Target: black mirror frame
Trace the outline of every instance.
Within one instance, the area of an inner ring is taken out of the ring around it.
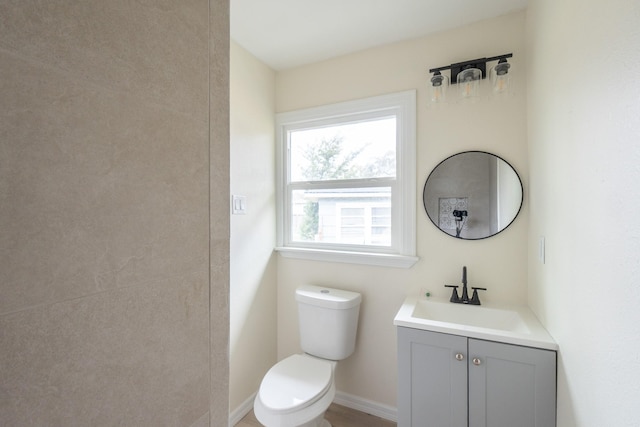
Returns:
[[[424,211],[429,219],[435,227],[443,233],[453,238],[460,240],[483,240],[498,235],[511,226],[515,221],[521,211],[524,204],[524,186],[521,178],[517,171],[510,163],[500,156],[486,151],[478,150],[469,150],[467,151],[459,152],[449,156],[438,163],[432,170],[425,181],[422,194]],[[425,197],[428,182],[431,177],[438,167],[448,160],[456,156],[467,153],[481,153],[493,156],[502,161],[509,166],[516,176],[520,185],[521,191],[521,198],[519,207],[512,220],[503,228],[495,233],[483,237],[471,238],[458,237],[442,230],[429,214]]]

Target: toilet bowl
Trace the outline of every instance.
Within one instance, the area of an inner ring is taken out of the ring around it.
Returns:
[[[267,427],[328,427],[331,425],[324,418],[324,414],[335,397],[334,369],[337,362],[316,358],[306,354],[294,354],[274,365],[264,377],[254,403],[254,412],[258,420]]]

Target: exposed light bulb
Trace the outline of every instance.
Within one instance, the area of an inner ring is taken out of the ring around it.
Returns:
[[[509,85],[509,79],[508,75],[504,75],[500,76],[497,76],[494,82],[493,89],[494,93],[504,93],[508,91]]]
[[[459,95],[461,99],[467,99],[476,98],[479,96],[480,82],[482,78],[482,73],[480,69],[474,68],[469,68],[460,72],[457,77],[457,81],[459,86]]]
[[[509,64],[503,57],[499,62],[492,70],[491,74],[492,80],[492,87],[493,93],[498,95],[503,94],[509,93],[510,89],[510,76],[509,69],[511,68],[511,64]]]
[[[472,82],[464,82],[462,86],[462,96],[466,98],[472,96],[473,90],[473,86]]]
[[[432,95],[431,98],[432,102],[442,102],[444,99],[444,95],[442,86],[436,86],[438,87],[433,87],[432,91]]]
[[[432,104],[438,104],[446,102],[446,92],[448,85],[448,78],[437,71],[431,79],[429,85],[428,83],[430,94],[430,100]]]

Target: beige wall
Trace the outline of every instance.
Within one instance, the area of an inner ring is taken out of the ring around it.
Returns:
[[[158,426],[200,426],[219,425],[228,410],[228,248],[229,244],[228,183],[228,0],[176,2],[38,2],[26,0],[0,3],[0,297],[0,425],[100,426],[117,425]]]
[[[277,295],[275,241],[275,155],[274,135],[275,72],[263,64],[237,44],[231,43],[231,193],[246,196],[247,210],[245,215],[232,215],[231,220],[231,272],[230,405],[232,412],[240,407],[258,388],[263,376],[276,361],[276,325]]]
[[[340,391],[393,408],[396,404],[396,335],[393,318],[405,297],[427,287],[437,296],[448,296],[443,284],[460,282],[462,265],[468,266],[470,283],[489,288],[484,297],[486,301],[526,303],[527,282],[528,174],[525,111],[525,13],[517,13],[428,37],[390,45],[294,69],[278,72],[276,76],[276,111],[280,112],[411,89],[418,89],[417,120],[417,251],[420,261],[410,269],[402,269],[305,261],[278,257],[278,357],[282,358],[299,351],[296,308],[294,294],[296,286],[305,283],[355,290],[363,294],[357,350],[352,357],[339,363],[337,370],[337,386]],[[433,226],[422,207],[422,189],[429,172],[442,160],[452,154],[468,150],[485,150],[499,155],[511,163],[523,179],[525,188],[525,205],[520,215],[509,229],[494,238],[478,241],[462,241],[446,235]],[[485,100],[473,105],[450,104],[439,110],[427,109],[426,83],[429,77],[427,69],[475,58],[502,54],[513,52],[513,71],[516,79],[515,96],[503,102]]]
[[[529,92],[528,117],[531,179],[530,211],[529,301],[560,346],[558,378],[558,427],[638,426],[637,404],[640,393],[640,321],[637,286],[640,275],[640,228],[636,219],[640,204],[638,185],[640,181],[640,89],[637,70],[640,65],[640,3],[635,0],[614,0],[603,7],[602,1],[530,1],[528,14]],[[541,264],[537,258],[536,243],[540,235],[546,238],[546,264]]]

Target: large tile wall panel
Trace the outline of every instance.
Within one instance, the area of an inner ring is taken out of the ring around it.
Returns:
[[[228,289],[228,238],[209,240],[210,204],[228,206],[228,189],[220,194],[210,193],[210,169],[228,169],[228,158],[210,158],[210,86],[210,39],[219,31],[229,31],[226,25],[212,27],[211,22],[228,19],[228,13],[212,19],[210,0],[73,1],[47,2],[32,0],[0,2],[0,307],[0,425],[100,426],[119,425],[154,426],[208,426],[211,401],[225,401],[229,392],[218,386],[216,398],[210,398],[212,377],[224,379],[229,367],[220,358],[214,376],[211,353],[225,355],[228,349],[223,333],[216,335],[216,344],[211,346],[211,325],[228,326],[228,306],[223,302]],[[224,72],[215,87],[226,97]],[[226,425],[226,414],[217,414],[215,425]],[[210,265],[217,266],[215,283],[210,280]],[[210,311],[213,294],[220,310]],[[223,12],[227,0],[216,0]],[[225,115],[222,102],[215,109]]]
[[[0,92],[12,102],[0,111],[0,215],[2,262],[0,313],[67,299],[207,269],[208,244],[207,215],[207,126],[185,115],[139,101],[136,97],[90,85],[77,85],[72,78],[0,51]]]
[[[203,121],[207,121],[207,90],[208,2],[204,0],[182,0],[178,2],[169,0],[51,1],[27,0],[8,0],[0,3],[0,47],[60,69],[78,78],[101,86],[132,93],[150,101],[166,105],[173,109],[195,115]]]
[[[184,277],[159,280],[149,284],[131,287],[48,305],[40,309],[26,310],[0,317],[0,331],[3,347],[0,356],[2,392],[0,403],[2,426],[113,426],[117,425],[146,426],[190,426],[207,411],[209,385],[206,370],[208,362],[208,310],[206,273],[195,273]]]

